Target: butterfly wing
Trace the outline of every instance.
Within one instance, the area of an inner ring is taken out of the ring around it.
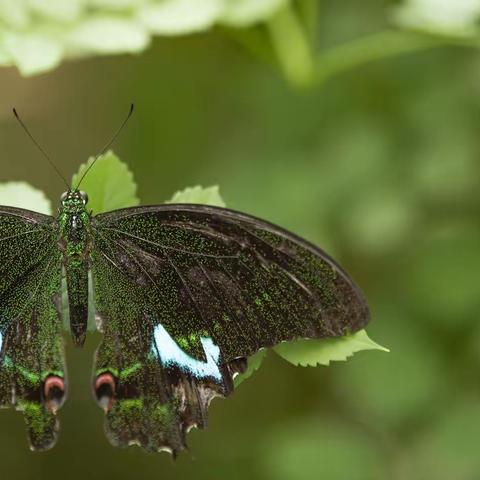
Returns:
[[[0,407],[12,406],[24,412],[31,449],[44,450],[54,445],[59,425],[55,413],[62,404],[65,392],[66,378],[59,308],[61,285],[61,259],[54,218],[22,209],[1,206],[0,211]]]
[[[92,267],[98,317],[104,331],[104,339],[97,352],[95,384],[98,399],[107,412],[107,434],[114,444],[138,443],[150,450],[169,448],[176,451],[184,447],[185,432],[193,425],[205,427],[208,404],[214,395],[228,395],[233,389],[232,376],[246,367],[246,358],[260,349],[293,339],[335,337],[359,330],[368,322],[369,314],[363,295],[337,263],[316,247],[278,227],[247,215],[221,208],[183,204],[132,208],[99,215],[94,220],[94,243]]]

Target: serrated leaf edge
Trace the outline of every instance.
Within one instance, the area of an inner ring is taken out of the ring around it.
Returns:
[[[334,337],[322,339],[309,339],[307,338],[294,341],[284,341],[271,349],[284,360],[295,366],[307,367],[330,366],[331,362],[346,361],[357,353],[370,350],[377,350],[389,353],[389,349],[370,339],[365,329],[363,329],[350,335],[339,337]],[[342,343],[353,340],[360,348],[353,348],[349,353],[341,354],[333,352],[330,358],[324,362],[318,361],[314,363],[302,361],[302,360],[297,361],[287,358],[277,350],[278,345],[295,345],[295,343],[299,341],[318,342],[330,341],[329,349],[335,349],[331,342]],[[360,339],[352,338],[359,335],[363,336]]]

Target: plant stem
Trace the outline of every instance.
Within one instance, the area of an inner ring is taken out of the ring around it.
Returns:
[[[288,3],[272,16],[267,22],[267,27],[273,47],[276,53],[280,65],[287,80],[292,84],[299,87],[303,87],[311,85],[314,79],[314,64],[310,46],[306,33],[292,5]]]
[[[269,38],[268,34],[263,26],[253,26],[255,27],[243,28],[236,28],[222,27],[222,31],[230,36],[230,38],[236,42],[247,51],[255,58],[264,63],[275,68],[277,64],[276,56]]]
[[[320,0],[296,0],[297,8],[301,21],[304,25],[305,30],[307,33],[309,41],[312,43],[315,41],[317,30],[319,14],[319,8]]]
[[[331,77],[366,63],[373,61],[413,52],[420,51],[442,46],[480,47],[480,42],[479,38],[459,38],[408,31],[385,30],[329,49],[317,56],[315,63],[315,80],[317,84],[325,81]]]

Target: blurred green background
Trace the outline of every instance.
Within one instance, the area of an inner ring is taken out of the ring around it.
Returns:
[[[478,440],[480,429],[480,322],[480,215],[480,58],[477,51],[448,46],[361,65],[307,89],[287,83],[276,67],[252,55],[221,27],[197,35],[155,39],[151,47],[139,56],[96,57],[63,63],[57,70],[24,79],[13,67],[0,69],[0,109],[1,181],[24,180],[43,190],[56,202],[63,184],[36,151],[10,114],[15,105],[38,139],[68,178],[86,158],[102,147],[134,101],[137,112],[114,148],[135,173],[142,203],[160,203],[185,186],[219,184],[228,206],[275,222],[322,246],[345,266],[365,292],[372,309],[371,337],[390,348],[392,353],[362,352],[346,363],[337,363],[328,368],[295,368],[273,354],[268,356],[261,369],[229,399],[212,402],[209,430],[189,433],[189,450],[174,463],[168,455],[148,455],[136,448],[117,450],[110,446],[102,433],[103,413],[95,404],[90,390],[92,355],[100,337],[93,335],[83,351],[67,348],[71,397],[61,412],[62,432],[56,448],[44,454],[29,453],[21,415],[9,410],[0,410],[0,446],[1,478],[28,479],[162,478],[299,480],[438,479],[480,479]],[[312,21],[318,26],[313,42],[321,48],[385,29],[388,21],[385,11],[391,2],[376,0],[334,2],[324,0]],[[380,56],[384,45],[375,44]]]

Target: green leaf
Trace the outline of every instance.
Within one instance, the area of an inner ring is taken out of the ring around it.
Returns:
[[[89,208],[96,214],[117,209],[135,206],[139,204],[139,200],[137,196],[137,186],[134,180],[133,175],[126,164],[119,159],[112,151],[108,151],[107,153],[98,158],[97,162],[84,179],[81,184],[81,189],[87,193],[89,197]],[[72,178],[72,186],[76,187],[82,176],[95,159],[92,157],[86,163],[81,165],[78,171]]]
[[[27,209],[50,215],[52,214],[52,206],[50,201],[46,196],[43,191],[37,189],[25,182],[8,182],[0,184],[0,205],[10,206]]]
[[[215,206],[222,207],[226,207],[225,203],[220,194],[218,185],[204,188],[200,186],[196,186],[194,187],[188,187],[183,190],[176,192],[170,200],[165,203],[195,203]]]
[[[369,338],[365,330],[361,330],[357,332],[343,337],[323,339],[319,340],[315,339],[304,339],[293,342],[281,343],[272,349],[283,358],[289,362],[297,366],[312,366],[323,365],[328,366],[331,361],[344,361],[355,353],[364,350],[379,350],[388,352],[388,349],[378,344]]]
[[[261,349],[255,354],[248,358],[248,364],[247,369],[244,373],[237,375],[234,379],[234,385],[236,389],[243,381],[251,376],[255,371],[259,369],[263,361],[267,354],[267,349]]]

